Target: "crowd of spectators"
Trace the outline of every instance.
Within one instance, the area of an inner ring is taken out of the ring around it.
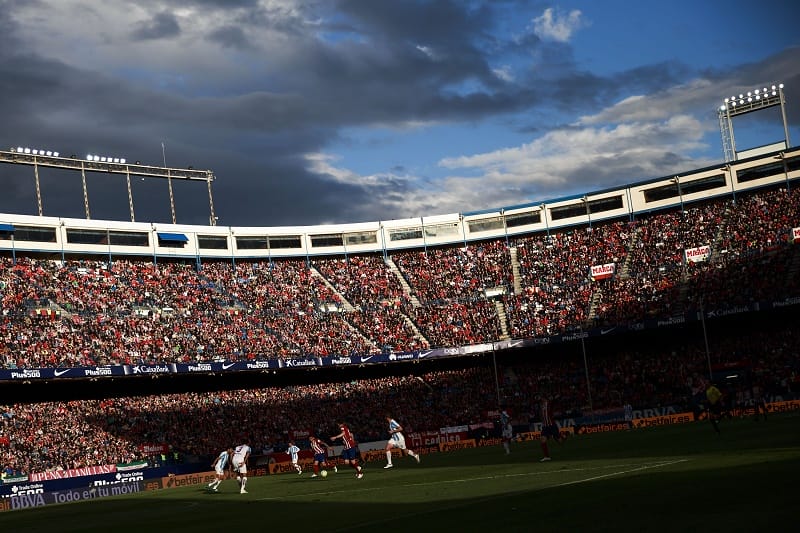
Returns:
[[[0,257],[0,365],[8,368],[57,367],[286,358],[305,356],[345,356],[407,351],[559,334],[601,325],[605,326],[671,316],[702,307],[713,309],[799,295],[797,246],[788,244],[791,227],[800,226],[800,193],[796,188],[765,190],[642,215],[634,220],[601,221],[557,231],[443,247],[393,252],[387,260],[380,254],[350,255],[343,258],[274,258],[267,260],[189,262],[124,258],[41,259],[32,256]],[[710,246],[709,258],[699,263],[685,260],[686,248]],[[592,279],[590,267],[614,263],[616,272],[607,280]]]
[[[727,199],[714,202],[687,206],[683,209],[645,215],[631,223],[630,230],[634,238],[621,274],[599,284],[598,288],[594,322],[603,326],[637,321],[647,318],[671,316],[682,311],[683,307],[681,290],[684,284],[688,264],[685,258],[685,249],[714,244],[728,205]]]
[[[364,255],[341,258],[314,259],[311,264],[355,309],[345,315],[346,319],[356,330],[361,332],[383,351],[413,351],[429,347],[429,343],[414,327],[404,309],[410,307],[410,297],[405,292],[397,275],[390,270],[382,255]]]
[[[741,197],[731,206],[717,246],[718,250],[709,262],[692,264],[690,303],[693,307],[715,308],[742,305],[765,300],[780,300],[786,297],[800,295],[800,276],[797,271],[799,266],[791,242],[790,229],[800,224],[800,190],[780,188],[755,195]]]
[[[485,296],[485,290],[500,287],[513,287],[513,272],[507,244],[502,238],[492,241],[483,241],[479,243],[468,243],[461,247],[431,248],[423,250],[397,252],[392,254],[392,258],[420,301],[424,303],[437,303],[456,300],[464,301],[474,300]]]
[[[501,335],[501,328],[496,308],[493,302],[483,299],[478,299],[470,301],[456,301],[438,304],[432,303],[424,306],[414,307],[409,307],[408,311],[424,335],[433,346],[460,346],[476,344],[498,340]]]
[[[734,368],[748,378],[721,388],[732,397],[745,398],[751,384],[757,383],[768,398],[788,398],[800,393],[800,331],[785,324],[761,325],[750,330],[733,327],[714,336],[707,353],[701,336],[674,336],[670,342],[624,343],[607,352],[589,342],[587,363],[569,346],[526,359],[498,357],[496,370],[490,363],[445,370],[423,370],[413,375],[344,379],[333,382],[226,391],[200,392],[29,404],[0,404],[0,465],[22,473],[144,460],[143,444],[160,445],[186,456],[205,456],[240,442],[249,442],[256,451],[284,446],[291,437],[290,431],[307,431],[326,437],[335,433],[335,426],[344,412],[361,442],[386,439],[385,413],[390,410],[409,432],[488,422],[489,413],[498,407],[498,396],[518,427],[535,421],[536,396],[542,394],[552,398],[557,408],[556,418],[577,417],[629,404],[635,409],[672,406],[687,410],[693,389],[709,377],[709,364],[721,369]]]
[[[582,327],[587,322],[594,285],[590,272],[592,266],[611,264],[622,265],[626,258],[631,232],[628,222],[615,221],[607,224],[578,228],[558,233],[519,238],[515,242],[520,269],[522,293],[506,296],[505,302],[510,324],[510,333],[513,338],[538,337],[576,330]]]

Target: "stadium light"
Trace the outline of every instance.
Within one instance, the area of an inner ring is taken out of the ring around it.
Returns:
[[[767,87],[759,88],[725,98],[720,110],[727,110],[731,116],[739,115],[781,104],[782,94],[784,86],[781,82],[780,84]]]
[[[60,153],[55,151],[45,149],[17,146],[16,148],[12,147],[9,151],[12,154],[10,158],[12,162],[19,163],[32,164],[34,168],[34,178],[37,207],[39,216],[43,216],[43,209],[39,171],[39,166],[56,166],[60,164],[60,160],[53,158],[59,158]],[[22,157],[18,157],[21,153]]]
[[[790,145],[788,126],[785,107],[784,83],[768,85],[763,85],[748,91],[726,97],[718,109],[718,115],[724,155],[726,162],[734,161],[738,158],[733,127],[733,118],[742,115],[780,105],[785,135],[784,142],[784,147],[789,149]]]
[[[101,156],[93,154],[89,154],[86,156],[86,160],[92,162],[99,162],[115,164],[120,164],[124,165],[128,161],[124,158],[104,156]]]
[[[175,219],[174,203],[171,182],[175,180],[205,184],[207,189],[211,224],[215,226],[217,220],[213,202],[212,183],[217,179],[212,171],[192,168],[172,168],[159,166],[143,165],[140,160],[132,164],[126,158],[88,153],[83,160],[74,154],[68,157],[61,157],[59,152],[45,149],[20,146],[14,146],[0,152],[0,163],[28,165],[33,166],[36,189],[36,198],[39,216],[43,216],[43,211],[39,177],[39,170],[43,167],[75,171],[81,173],[81,183],[85,183],[85,172],[102,173],[112,175],[122,175],[126,180],[129,209],[131,216],[131,222],[135,221],[132,189],[130,184],[131,176],[144,178],[166,179],[170,185],[170,205],[173,216],[173,223],[177,223]],[[88,193],[84,184],[84,204],[87,219],[89,220]]]
[[[15,153],[19,153],[27,155],[32,155],[48,157],[58,157],[60,156],[59,152],[48,150],[36,148],[22,147],[18,147],[14,148],[11,148],[10,151]]]

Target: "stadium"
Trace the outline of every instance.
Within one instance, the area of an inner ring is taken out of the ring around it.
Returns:
[[[54,167],[83,175],[86,219],[6,214],[0,218],[2,317],[3,456],[2,522],[29,531],[194,528],[256,525],[267,512],[276,525],[317,530],[367,530],[388,525],[384,515],[403,515],[403,525],[460,523],[465,531],[492,527],[482,513],[510,515],[508,529],[521,530],[538,514],[547,525],[592,528],[599,513],[616,523],[625,515],[637,529],[671,530],[687,519],[698,527],[754,530],[749,512],[767,510],[778,524],[789,520],[798,461],[797,434],[800,277],[800,151],[785,142],[738,153],[712,167],[575,196],[484,211],[325,227],[217,227],[212,194],[213,172],[143,166],[118,160],[81,159],[23,147],[0,152],[2,164],[32,167],[38,190],[39,173]],[[208,188],[210,226],[136,222],[129,186],[131,221],[91,220],[84,178],[89,172],[198,182]],[[311,464],[307,437],[333,435],[341,418],[355,429],[366,474],[359,487],[332,450],[329,460],[340,467],[322,488],[307,477]],[[243,442],[251,445],[249,494],[240,494],[227,479],[228,494],[208,494],[209,464],[220,450]],[[419,466],[395,456],[399,468],[384,471],[385,412],[402,420],[408,444],[423,457]],[[553,400],[563,446],[551,446],[556,462],[539,465],[542,422],[536,406],[543,395]],[[705,418],[705,386],[712,381],[724,392],[726,417],[717,436]],[[301,443],[303,474],[293,477],[285,450],[290,441]],[[330,528],[329,515],[346,502],[358,515]],[[500,414],[509,417],[515,437],[503,455]],[[713,495],[742,480],[750,487],[744,497]],[[635,509],[616,512],[612,501],[629,499],[630,492],[642,495]],[[566,516],[577,502],[590,517]],[[718,510],[710,515],[695,509],[707,500]],[[680,506],[677,518],[663,513]]]

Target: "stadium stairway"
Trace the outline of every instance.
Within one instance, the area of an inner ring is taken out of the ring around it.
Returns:
[[[493,302],[498,316],[501,329],[501,340],[507,340],[511,338],[508,332],[507,317],[503,303],[498,299],[494,299]]]
[[[520,269],[520,265],[518,260],[517,249],[516,247],[509,247],[511,266],[512,264],[513,286],[514,294],[522,294],[521,280]]]
[[[417,326],[405,312],[400,312],[404,320],[410,327],[414,333],[414,338],[418,341],[424,346],[428,347],[430,346],[430,342],[422,333]]]
[[[620,279],[625,279],[629,278],[630,264],[633,258],[633,252],[638,241],[639,241],[641,234],[641,229],[637,227],[632,233],[628,246],[626,255],[625,260],[620,270],[619,275]]]
[[[594,291],[590,300],[589,309],[587,315],[587,320],[584,326],[589,327],[593,324],[597,316],[597,307],[602,303],[603,297],[603,292],[602,288],[598,285],[596,285],[595,291]]]
[[[339,299],[342,305],[343,309],[347,312],[352,312],[356,310],[351,303],[347,299],[313,266],[309,265],[309,269],[311,273],[322,281],[325,286],[335,294]]]
[[[385,257],[385,263],[398,279],[402,287],[404,292],[411,302],[414,307],[416,308],[421,306],[419,300],[416,296],[405,278],[400,271],[396,264],[390,256]]]

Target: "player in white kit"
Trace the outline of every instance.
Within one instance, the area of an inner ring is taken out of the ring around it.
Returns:
[[[302,467],[298,463],[298,455],[301,449],[292,441],[289,442],[289,447],[287,448],[287,452],[290,456],[292,464],[298,474],[302,474]]]
[[[234,451],[231,447],[226,450],[223,450],[217,457],[212,464],[215,472],[215,478],[212,482],[208,484],[208,489],[216,493],[219,485],[220,485],[221,481],[225,479],[225,470],[229,463]]]
[[[251,453],[250,445],[244,444],[235,447],[232,459],[232,465],[234,470],[237,474],[237,480],[239,483],[241,494],[246,494],[247,472],[247,462]]]
[[[405,439],[402,431],[403,429],[401,425],[389,415],[385,416],[389,424],[389,438],[386,445],[386,450],[387,464],[383,467],[386,469],[393,467],[392,458],[392,449],[396,448],[400,449],[402,454],[409,455],[415,459],[418,464],[420,461],[420,456],[406,447]]]

